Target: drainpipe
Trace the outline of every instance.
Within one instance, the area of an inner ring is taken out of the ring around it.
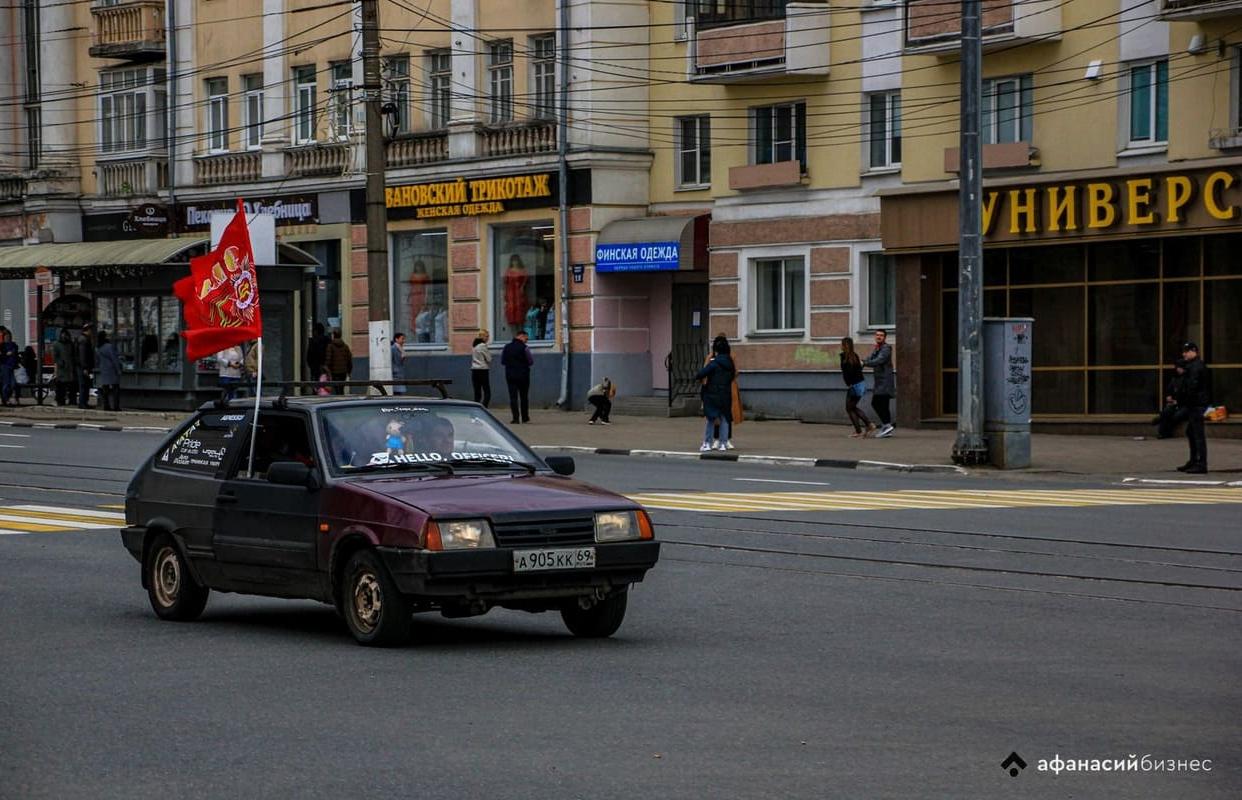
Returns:
[[[168,163],[168,211],[170,220],[175,222],[176,180],[176,149],[177,131],[176,124],[177,92],[177,56],[176,0],[166,0],[166,68],[167,98],[165,112],[166,120]]]
[[[560,78],[558,123],[559,233],[560,262],[562,282],[559,312],[562,341],[561,390],[556,405],[565,411],[570,409],[570,360],[571,354],[569,316],[570,270],[568,223],[569,181],[568,156],[568,90],[569,0],[557,0],[559,23],[561,34],[559,53]]]

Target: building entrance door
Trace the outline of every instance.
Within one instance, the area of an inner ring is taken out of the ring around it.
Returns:
[[[696,397],[699,392],[699,385],[694,376],[703,365],[708,351],[708,287],[707,283],[679,284],[675,283],[672,288],[672,347],[666,363],[669,375],[669,401],[671,406],[678,397]]]

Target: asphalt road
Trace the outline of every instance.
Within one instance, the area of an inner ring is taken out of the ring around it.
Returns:
[[[659,566],[633,591],[626,623],[610,641],[574,641],[556,618],[501,611],[467,621],[420,616],[411,647],[386,652],[357,647],[331,610],[317,604],[214,594],[200,623],[178,624],[156,621],[115,530],[0,536],[0,798],[285,797],[517,798],[1126,797],[1235,798],[1241,795],[1242,545],[1237,504],[886,510],[842,512],[653,512],[665,547]],[[159,438],[141,434],[36,430],[0,441],[0,504],[90,509],[119,502],[131,469]],[[593,456],[579,459],[579,477],[619,491],[713,493],[970,490],[971,478]],[[1212,759],[1211,772],[1040,773],[1041,759],[1128,759],[1131,754],[1164,759]],[[1039,489],[1117,489],[1108,483],[1041,483]],[[999,764],[1012,750],[1029,765],[1014,779]],[[987,489],[1029,489],[1029,482],[988,479]]]

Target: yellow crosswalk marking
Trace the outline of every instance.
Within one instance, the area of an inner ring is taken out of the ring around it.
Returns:
[[[54,532],[100,530],[114,529],[124,525],[124,515],[115,512],[84,508],[62,507],[39,505],[18,505],[14,506],[0,506],[0,535]]]
[[[1126,489],[934,490],[908,490],[885,492],[833,491],[815,492],[648,492],[631,494],[630,498],[649,508],[726,513],[741,511],[833,511],[916,510],[960,510],[965,509],[1150,505],[1242,504],[1242,489],[1212,489],[1189,487],[1139,490]]]

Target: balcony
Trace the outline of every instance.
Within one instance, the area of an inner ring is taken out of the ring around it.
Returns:
[[[195,184],[200,185],[213,185],[242,183],[258,181],[261,177],[261,153],[256,150],[243,152],[214,154],[196,157],[194,164],[195,170]]]
[[[165,3],[161,0],[124,0],[118,4],[92,7],[92,42],[88,52],[92,57],[121,59],[132,61],[152,61],[164,59],[165,53]]]
[[[119,156],[109,160],[97,160],[96,167],[98,182],[98,193],[105,197],[154,196],[159,190],[167,188],[169,173],[167,157],[161,155]]]
[[[691,42],[691,81],[697,83],[726,83],[758,81],[775,77],[827,75],[829,71],[829,35],[830,9],[827,3],[805,2],[789,2],[783,19],[740,23],[695,30]]]
[[[1193,21],[1242,14],[1242,0],[1160,0],[1160,15],[1162,19],[1169,21]]]
[[[290,177],[301,177],[331,175],[341,176],[347,172],[351,163],[351,145],[346,142],[326,142],[295,146],[285,150],[286,175]]]
[[[387,144],[387,168],[401,168],[442,161],[449,157],[447,133],[434,132],[409,135],[394,139]]]
[[[981,0],[983,51],[1024,43],[1059,39],[1062,31],[1061,10],[1064,0]],[[960,50],[961,16],[959,3],[942,0],[904,0],[904,51],[910,54],[956,55]]]
[[[23,176],[10,174],[8,175],[0,175],[0,202],[6,202],[21,201],[26,193],[26,180]]]
[[[487,126],[478,128],[479,144],[479,154],[484,157],[499,157],[528,155],[555,152],[557,148],[556,122],[548,120],[532,120],[530,121],[499,126]]]
[[[761,164],[732,167],[729,170],[729,189],[735,191],[747,191],[793,187],[802,185],[803,173],[801,162],[794,160],[769,164]]]
[[[1026,142],[1005,143],[986,144],[982,145],[982,168],[985,172],[995,170],[1013,170],[1040,166],[1039,150]],[[944,172],[956,174],[960,171],[960,147],[950,147],[944,149]]]

